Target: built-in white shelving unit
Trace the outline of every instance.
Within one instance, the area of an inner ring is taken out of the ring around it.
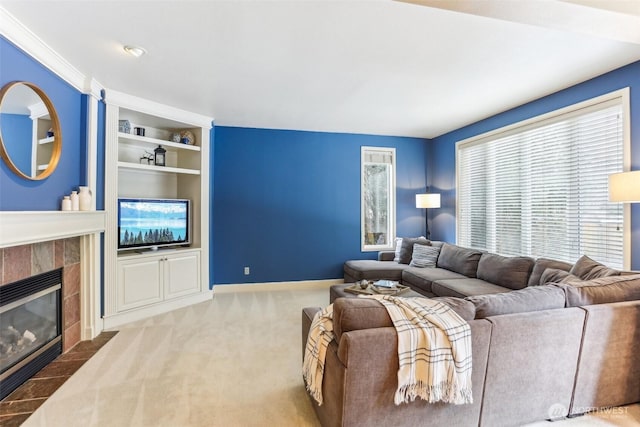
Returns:
[[[212,297],[209,285],[209,136],[213,118],[207,117],[107,89],[105,96],[106,109],[105,196],[106,224],[105,236],[104,301],[104,328],[113,328],[122,324],[206,300]],[[117,201],[119,197],[190,199],[191,203],[192,242],[189,246],[154,251],[138,252],[132,251],[118,252]],[[195,136],[195,145],[171,142],[171,134],[189,129]],[[165,150],[165,166],[157,166],[147,159],[160,144]],[[135,126],[145,128],[145,136],[119,131],[119,120],[129,120],[132,133]]]

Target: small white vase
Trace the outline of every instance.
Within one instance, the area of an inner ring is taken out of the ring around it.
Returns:
[[[77,192],[78,191],[72,191],[71,195],[70,196],[71,206],[71,210],[75,211],[79,210],[79,196]]]
[[[64,196],[61,205],[61,210],[64,211],[70,211],[72,207],[71,205],[71,201],[69,196]]]
[[[88,186],[79,186],[79,210],[83,211],[87,211],[91,210],[92,202],[92,195],[90,190]]]

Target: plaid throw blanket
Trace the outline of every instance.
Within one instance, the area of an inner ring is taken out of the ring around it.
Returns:
[[[445,304],[425,298],[405,298],[377,295],[360,297],[377,299],[385,306],[397,331],[399,364],[398,377],[398,386],[394,399],[396,405],[413,401],[418,397],[431,403],[442,401],[448,403],[459,404],[472,403],[471,377],[472,365],[471,338],[469,325]],[[303,377],[308,391],[320,406],[323,402],[322,383],[327,346],[334,337],[333,328],[333,303],[326,308],[315,315],[311,326],[306,345],[303,363]]]
[[[305,348],[305,352],[303,362],[303,376],[307,390],[320,406],[323,402],[322,391],[322,383],[326,353],[328,345],[334,337],[333,328],[333,304],[331,304],[315,315],[311,325],[310,330]]]
[[[399,358],[398,387],[394,399],[396,405],[413,401],[418,397],[431,403],[442,401],[447,403],[460,404],[472,403],[472,385],[471,381],[472,359],[470,326],[446,304],[426,298],[402,298],[390,296],[375,295],[363,297],[377,299],[385,306],[392,320],[398,336],[398,354]]]

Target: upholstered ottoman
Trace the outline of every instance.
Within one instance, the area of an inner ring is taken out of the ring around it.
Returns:
[[[343,269],[345,283],[354,282],[365,279],[368,280],[377,280],[382,279],[393,280],[401,282],[402,276],[402,272],[410,266],[407,264],[402,264],[392,261],[364,260],[349,260],[344,263]]]

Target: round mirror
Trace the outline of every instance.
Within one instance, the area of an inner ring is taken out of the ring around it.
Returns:
[[[52,103],[45,93],[36,85],[26,82],[16,81],[5,84],[0,91],[0,155],[11,170],[21,177],[32,180],[41,180],[47,178],[55,169],[60,159],[62,139],[59,120],[55,109]]]

